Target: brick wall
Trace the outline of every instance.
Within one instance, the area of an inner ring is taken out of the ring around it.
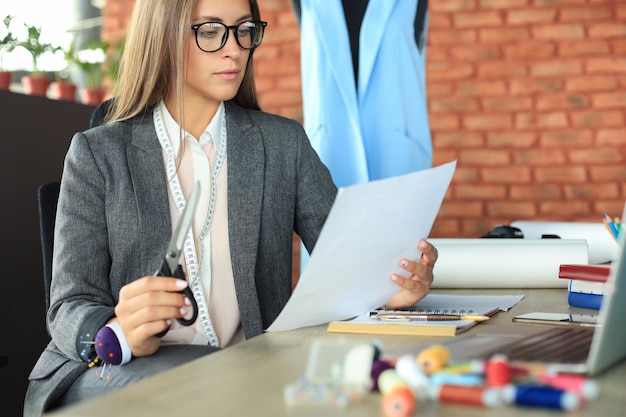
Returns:
[[[431,0],[429,4],[430,20],[427,51],[427,86],[435,165],[458,159],[458,168],[433,229],[432,237],[478,237],[496,225],[522,219],[577,221],[600,221],[603,212],[621,213],[626,197],[626,0]],[[259,0],[262,15],[269,23],[263,46],[254,53],[260,103],[265,110],[302,120],[298,29],[291,7],[291,0]],[[121,36],[134,0],[107,0],[103,36],[113,41]]]

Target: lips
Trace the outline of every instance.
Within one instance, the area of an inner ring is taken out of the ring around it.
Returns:
[[[215,75],[221,78],[228,80],[236,79],[239,75],[241,71],[238,69],[229,69],[221,71],[215,73]]]

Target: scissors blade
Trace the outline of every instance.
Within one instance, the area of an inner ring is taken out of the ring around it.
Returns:
[[[193,219],[200,196],[200,183],[196,182],[189,197],[182,215],[172,235],[165,258],[165,260],[170,268],[170,271],[175,271],[178,265],[180,254]]]

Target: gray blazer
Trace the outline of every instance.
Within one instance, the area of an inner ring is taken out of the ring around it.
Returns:
[[[140,277],[154,273],[162,261],[171,233],[166,177],[161,148],[154,128],[152,112],[127,120],[102,126],[75,135],[66,156],[56,221],[51,304],[47,317],[47,325],[52,338],[31,373],[25,404],[25,415],[38,415],[58,398],[87,367],[82,352],[81,337],[88,339],[112,316],[122,286]],[[246,339],[257,336],[273,322],[291,295],[293,231],[298,234],[309,251],[313,248],[336,194],[336,188],[328,171],[312,148],[301,125],[296,121],[257,111],[246,111],[226,103],[228,176],[228,226],[235,286]]]

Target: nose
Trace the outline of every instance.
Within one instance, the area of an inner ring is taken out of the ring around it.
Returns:
[[[238,29],[234,28],[229,28],[228,31],[229,31],[227,39],[225,44],[223,48],[221,49],[223,57],[229,57],[236,58],[240,56],[242,52],[242,50],[238,44],[236,38],[235,31]]]

